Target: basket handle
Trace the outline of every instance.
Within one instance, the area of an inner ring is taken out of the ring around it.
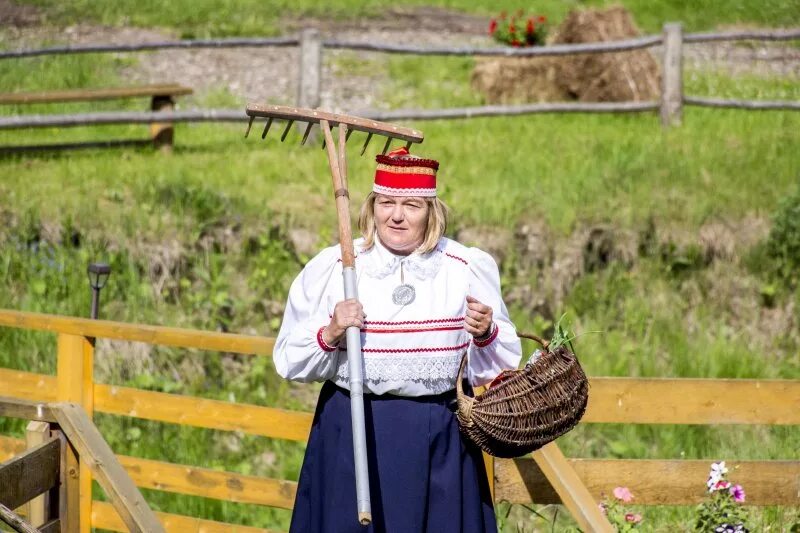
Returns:
[[[457,376],[456,385],[457,392],[458,396],[463,396],[464,394],[462,382],[463,378],[463,374],[467,364],[468,358],[468,353],[469,352],[465,351],[462,357]]]
[[[543,347],[545,351],[549,351],[548,348],[550,342],[542,339],[542,338],[532,333],[516,332],[517,336],[522,338],[526,338],[538,342]]]

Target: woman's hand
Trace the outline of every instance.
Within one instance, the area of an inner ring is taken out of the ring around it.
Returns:
[[[323,330],[322,335],[323,341],[330,346],[336,346],[345,334],[347,328],[351,326],[362,328],[366,316],[363,310],[362,304],[356,299],[349,299],[338,302],[334,309],[333,315],[328,326]]]
[[[468,295],[466,298],[467,304],[467,309],[465,319],[465,330],[475,338],[480,338],[489,334],[492,324],[493,318],[493,312],[492,308],[482,303],[473,297]]]

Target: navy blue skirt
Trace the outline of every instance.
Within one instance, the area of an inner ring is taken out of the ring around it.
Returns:
[[[371,526],[361,526],[357,519],[357,511],[349,392],[327,381],[321,391],[300,476],[290,530],[294,533],[353,533],[378,532],[403,533],[444,532],[485,533],[497,531],[495,517],[482,455],[479,449],[461,437],[455,415],[448,406],[454,395],[448,394],[416,398],[365,394],[364,400],[372,517]]]

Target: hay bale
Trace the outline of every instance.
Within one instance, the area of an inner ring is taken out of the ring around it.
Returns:
[[[658,99],[660,92],[660,74],[658,64],[647,49],[627,52],[547,57],[478,57],[471,78],[471,86],[484,95],[487,103],[552,102],[576,100],[585,101],[641,101]],[[556,30],[550,44],[583,43],[629,39],[641,35],[628,11],[621,7],[614,7],[604,10],[571,11]]]
[[[658,99],[660,92],[660,73],[658,64],[648,50],[636,50],[627,52],[564,56],[559,64],[557,80],[562,90],[579,101],[638,101]],[[552,43],[571,44],[621,40],[639,37],[640,33],[628,11],[620,5],[603,10],[571,11],[558,29]]]
[[[471,78],[472,87],[484,95],[487,103],[493,104],[504,103],[560,101],[570,99],[557,79],[560,59],[551,57],[478,57]]]

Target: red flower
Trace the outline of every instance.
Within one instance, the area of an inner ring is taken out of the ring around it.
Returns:
[[[526,33],[529,34],[533,34],[535,29],[535,27],[534,22],[532,18],[529,18],[527,22],[526,29]]]
[[[497,22],[495,19],[491,19],[489,27],[489,34],[492,35],[494,34],[497,28]]]
[[[521,45],[520,41],[516,39],[514,39],[511,44],[515,47],[520,47]]]
[[[509,25],[509,33],[514,34],[515,34],[516,30],[516,28],[513,22],[512,21]]]
[[[545,16],[540,16],[538,17],[538,21],[541,25],[542,24],[546,23],[546,19],[547,20]]]

